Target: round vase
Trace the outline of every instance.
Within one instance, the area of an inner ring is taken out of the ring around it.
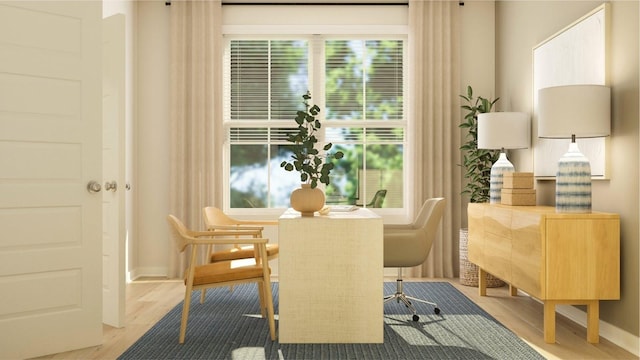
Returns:
[[[311,188],[311,184],[302,184],[301,187],[295,190],[291,193],[290,200],[291,207],[295,210],[300,212],[302,216],[312,217],[316,211],[320,210],[324,207],[325,201],[325,196],[322,190],[315,188]]]

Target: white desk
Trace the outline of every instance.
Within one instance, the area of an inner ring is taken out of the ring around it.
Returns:
[[[331,213],[325,216],[304,217],[290,208],[279,219],[279,328],[279,343],[383,343],[383,220],[368,209],[361,209],[350,212]]]

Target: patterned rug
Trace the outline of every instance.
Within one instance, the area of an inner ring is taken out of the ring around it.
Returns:
[[[118,358],[121,359],[335,359],[545,359],[543,357],[447,282],[406,282],[403,291],[413,296],[437,302],[441,311],[437,316],[431,307],[420,303],[416,305],[421,320],[414,322],[404,306],[393,301],[384,305],[384,344],[282,344],[270,341],[267,320],[260,317],[255,284],[236,286],[232,292],[225,288],[209,289],[204,305],[199,303],[199,292],[194,293],[185,342],[182,346],[178,342],[182,302],[178,305]],[[385,294],[395,293],[395,283],[385,283]],[[273,282],[274,304],[277,312],[278,284]]]

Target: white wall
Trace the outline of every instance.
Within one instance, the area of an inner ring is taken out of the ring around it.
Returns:
[[[138,95],[136,149],[136,166],[137,180],[135,185],[136,193],[136,217],[138,225],[132,276],[165,276],[168,272],[168,255],[172,250],[166,217],[169,212],[169,93],[169,31],[170,7],[165,5],[164,1],[137,1],[138,18],[137,25],[138,46],[137,69]]]
[[[137,266],[134,261],[135,257],[135,247],[137,236],[137,223],[134,219],[136,205],[135,198],[136,172],[134,171],[135,157],[134,139],[136,134],[136,76],[136,28],[137,18],[136,20],[137,9],[135,3],[130,0],[123,1],[107,0],[103,2],[103,18],[122,13],[125,17],[125,88],[125,132],[126,162],[125,166],[126,170],[126,183],[133,186],[132,190],[126,192],[126,215],[125,215],[127,226],[127,254],[129,254],[127,264],[127,271]],[[125,184],[119,184],[119,190],[125,191]]]
[[[460,83],[460,94],[466,95],[466,90],[468,85],[472,86],[474,97],[480,96],[493,99],[499,96],[495,90],[495,71],[496,67],[495,46],[496,33],[495,22],[495,1],[467,1],[464,6],[460,7],[460,32],[460,47],[461,66]],[[467,212],[468,196],[461,196],[461,228],[467,228]],[[461,130],[461,143],[465,142],[466,132]],[[464,118],[464,112],[460,110],[460,123]],[[461,175],[464,182],[464,169],[459,167]]]

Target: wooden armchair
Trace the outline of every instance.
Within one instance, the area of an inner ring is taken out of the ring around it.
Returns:
[[[256,230],[260,232],[259,237],[262,237],[262,232],[264,225],[277,225],[278,221],[248,220],[239,220],[228,216],[221,209],[214,207],[205,207],[203,210],[204,220],[208,230]],[[212,248],[209,248],[210,262],[248,258],[253,256],[254,251],[252,246],[241,246],[237,245],[230,249],[216,251]],[[268,261],[277,257],[279,253],[279,248],[278,244],[266,244]]]
[[[231,286],[238,284],[255,282],[257,286],[262,316],[268,318],[271,340],[276,339],[273,301],[270,278],[270,271],[267,261],[263,261],[267,256],[266,246],[268,239],[258,237],[259,232],[255,231],[228,230],[224,231],[194,231],[187,229],[183,223],[173,215],[169,215],[168,219],[179,251],[184,252],[189,244],[191,252],[185,276],[185,283],[186,287],[182,313],[179,343],[184,343],[192,291],[197,290],[203,290],[214,287]],[[254,261],[238,264],[239,260],[227,260],[201,265],[197,264],[198,246],[224,245],[233,244],[240,244],[249,245],[255,248],[252,256]]]

